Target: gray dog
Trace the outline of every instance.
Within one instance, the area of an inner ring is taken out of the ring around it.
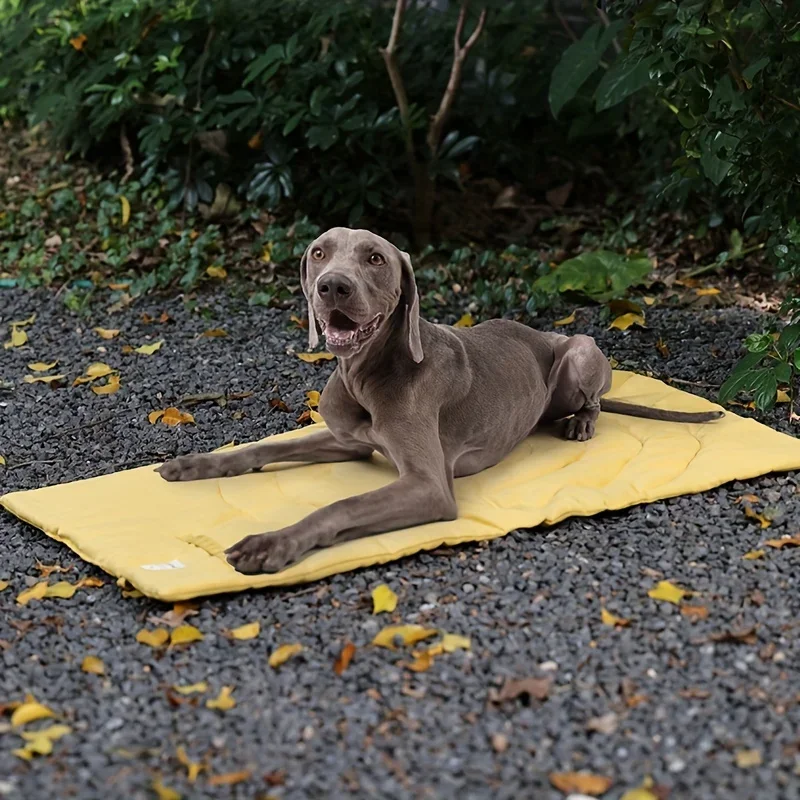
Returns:
[[[338,365],[323,391],[319,407],[328,429],[296,439],[261,443],[236,451],[183,456],[162,465],[158,471],[168,482],[240,475],[274,462],[333,462],[368,458],[376,450],[396,467],[399,479],[383,488],[334,503],[281,530],[245,537],[226,551],[228,560],[240,573],[276,572],[312,550],[363,536],[457,517],[453,478],[470,475],[497,464],[541,423],[565,419],[565,437],[583,442],[593,436],[600,411],[685,423],[705,423],[723,416],[721,411],[690,413],[657,410],[600,398],[611,388],[611,366],[590,336],[540,332],[513,321],[492,320],[464,330],[420,320],[418,294],[409,256],[370,231],[334,228],[321,235],[306,250],[301,261],[301,284],[309,306],[309,347],[317,347],[319,331],[325,336],[328,350],[338,357]]]

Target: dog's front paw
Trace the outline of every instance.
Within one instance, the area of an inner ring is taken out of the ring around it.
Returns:
[[[156,470],[164,479],[171,482],[180,481],[189,481],[216,477],[220,477],[219,470],[210,454],[194,454],[179,457],[166,462]]]
[[[290,536],[279,532],[253,535],[244,538],[225,551],[229,563],[239,572],[245,574],[271,573],[278,572],[294,560],[298,554],[295,540]]]
[[[584,415],[579,412],[566,421],[565,438],[578,441],[586,441],[594,437],[595,433],[595,418],[592,416]]]

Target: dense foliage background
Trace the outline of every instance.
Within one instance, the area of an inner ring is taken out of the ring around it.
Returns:
[[[591,3],[524,0],[474,2],[466,12],[463,43],[487,6],[487,21],[468,56],[441,141],[430,144],[430,119],[439,107],[449,76],[461,3],[408,4],[397,42],[397,62],[409,103],[405,119],[380,50],[389,42],[395,3],[360,0],[74,0],[0,0],[0,116],[6,122],[45,123],[48,139],[117,173],[83,198],[68,185],[19,203],[7,197],[0,227],[8,235],[0,251],[3,266],[22,265],[33,282],[73,276],[87,264],[87,249],[64,241],[48,249],[36,223],[41,214],[55,214],[66,231],[86,224],[87,207],[96,215],[85,237],[100,236],[104,267],[137,273],[136,292],[179,279],[190,287],[221,250],[221,231],[269,212],[248,252],[265,264],[293,256],[316,226],[291,223],[300,214],[320,223],[372,226],[431,251],[441,242],[485,245],[485,253],[455,249],[454,261],[467,262],[477,303],[492,312],[534,306],[552,292],[577,291],[596,300],[617,297],[643,279],[637,231],[647,214],[681,213],[696,240],[708,236],[714,250],[711,269],[739,263],[752,253],[769,261],[779,277],[800,274],[800,149],[800,8],[778,0],[608,1],[605,12]],[[577,203],[609,210],[576,240],[558,210]],[[778,358],[762,338],[737,375],[745,390]],[[420,197],[412,162],[416,161],[436,192],[422,225],[414,215]],[[496,210],[535,207],[545,195],[553,213],[511,225]],[[531,241],[548,226],[561,234],[559,268]],[[203,233],[185,230],[175,239],[174,211],[205,216]],[[781,356],[781,377],[795,368],[793,347]],[[599,255],[580,255],[592,246],[604,248]],[[785,308],[791,315],[799,305],[790,297]],[[128,210],[118,208],[123,185]]]

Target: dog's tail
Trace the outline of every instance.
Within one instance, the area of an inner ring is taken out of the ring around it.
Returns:
[[[665,410],[608,399],[600,399],[600,411],[662,421],[689,423],[704,423],[713,421],[721,418],[725,415],[724,411],[718,410],[702,412],[689,412]]]

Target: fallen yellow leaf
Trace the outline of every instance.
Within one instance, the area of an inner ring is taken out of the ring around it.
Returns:
[[[269,656],[268,662],[271,667],[276,668],[280,666],[303,650],[303,646],[298,643],[292,644],[282,645]]]
[[[243,625],[229,631],[232,638],[239,640],[249,640],[258,637],[260,633],[260,621],[255,621],[255,622]]]
[[[115,370],[107,364],[100,362],[96,362],[89,365],[86,369],[84,374],[74,380],[72,385],[75,386],[91,382],[98,379],[112,374]]]
[[[323,360],[332,360],[335,356],[332,354],[327,352],[309,353],[305,352],[303,353],[296,353],[297,357],[308,363],[314,363]]]
[[[120,331],[119,329],[107,329],[100,327],[96,327],[92,330],[105,340],[110,340],[114,338],[119,335]]]
[[[236,705],[236,700],[232,697],[233,687],[229,686],[223,686],[216,698],[207,700],[206,703],[206,707],[213,710],[226,711],[233,709]]]
[[[571,324],[575,322],[576,317],[576,313],[574,310],[571,314],[566,317],[560,319],[553,322],[554,327],[566,326]]]
[[[800,534],[795,534],[797,535],[784,537],[777,539],[766,540],[765,545],[774,548],[780,549],[787,546],[800,546]]]
[[[101,675],[99,676],[105,675],[105,666],[103,661],[96,656],[88,655],[83,660],[81,666],[82,671],[90,674]]]
[[[208,689],[208,685],[206,681],[202,681],[194,684],[182,686],[174,685],[172,688],[180,694],[185,696],[197,693],[205,693]]]
[[[643,296],[642,299],[647,306],[652,306],[655,302],[655,298],[651,296]]]
[[[160,778],[154,780],[152,784],[152,788],[155,793],[158,800],[181,800],[181,795],[176,791],[165,786],[164,786]]]
[[[204,768],[203,764],[199,762],[193,762],[188,756],[184,747],[180,745],[176,750],[176,755],[177,759],[187,770],[187,779],[188,783],[193,784],[196,780],[200,773]]]
[[[758,513],[748,506],[744,506],[744,512],[746,517],[758,521],[762,530],[768,528],[771,524],[772,520],[764,515]]]
[[[712,296],[720,294],[721,290],[718,288],[711,287],[707,288],[696,288],[694,293],[698,296]]]
[[[607,777],[583,772],[568,772],[566,773],[550,773],[549,778],[553,786],[564,793],[578,793],[593,796],[603,795],[613,784],[613,780]]]
[[[164,340],[160,340],[154,343],[142,345],[134,349],[134,353],[135,352],[145,355],[151,355],[160,349],[164,342]]]
[[[53,742],[70,733],[71,729],[69,726],[61,724],[54,724],[37,731],[25,732],[21,732],[22,738],[26,741],[26,745],[22,748],[11,751],[16,756],[25,760],[31,760],[34,755],[49,755],[53,749]]]
[[[630,624],[630,620],[617,616],[610,612],[605,608],[601,608],[601,620],[603,624],[610,626],[621,627],[625,627]]]
[[[398,600],[397,595],[393,592],[389,586],[385,584],[381,584],[372,591],[373,609],[373,615],[385,612],[391,613],[396,609]]]
[[[0,466],[5,466],[7,462],[5,456],[1,455],[0,456]]]
[[[248,780],[252,775],[252,770],[241,770],[241,771],[210,776],[207,783],[211,786],[215,786],[234,785]],[[269,794],[264,797],[268,798]]]
[[[1,592],[8,588],[10,584],[6,581],[2,580],[0,580],[0,592]]]
[[[760,559],[764,557],[766,551],[759,549],[749,551],[741,557],[745,560],[755,560]]]
[[[46,581],[41,581],[20,593],[16,598],[16,602],[20,605],[24,606],[28,604],[31,600],[44,598],[48,587]]]
[[[433,664],[433,656],[429,649],[414,654],[414,661],[405,665],[409,669],[414,672],[423,672],[428,670]]]
[[[787,403],[791,402],[791,398],[789,394],[784,390],[778,388],[776,398],[776,403],[780,404],[783,403]]]
[[[81,32],[79,35],[71,38],[69,40],[70,45],[77,51],[81,51],[87,41],[87,36]]]
[[[456,634],[444,633],[441,642],[437,644],[442,648],[443,652],[450,653],[460,649],[467,650],[471,650],[471,641],[469,637]]]
[[[227,337],[228,335],[227,331],[221,328],[213,328],[205,331],[201,334],[203,337],[210,338],[220,338]]]
[[[412,645],[418,642],[434,636],[438,633],[437,629],[426,628],[420,625],[398,625],[394,626],[389,626],[380,631],[372,640],[372,644],[378,646],[390,649],[396,649],[395,641],[397,640],[403,645]]]
[[[43,362],[38,362],[30,363],[27,365],[29,369],[35,372],[45,372],[53,368],[58,364],[58,360],[49,363]]]
[[[18,706],[13,712],[10,721],[13,727],[22,726],[38,720],[55,717],[55,713],[48,707],[31,699]]]
[[[225,268],[221,266],[217,265],[212,265],[206,268],[206,274],[212,278],[223,279],[227,277],[227,272]]]
[[[186,644],[203,640],[204,636],[201,631],[192,625],[185,624],[179,626],[172,630],[170,638],[170,645]]]
[[[669,602],[678,606],[684,598],[691,595],[692,592],[682,589],[668,581],[660,581],[657,586],[648,591],[648,596],[654,599]]]
[[[116,373],[109,376],[107,383],[100,385],[91,386],[91,391],[97,395],[108,395],[116,393],[121,387],[119,374]]]
[[[735,754],[735,761],[738,768],[745,769],[762,765],[762,755],[760,750],[756,749],[751,749],[749,750],[738,750]]]
[[[57,381],[63,380],[67,377],[62,374],[57,375],[37,376],[25,375],[22,381],[27,384],[43,383],[50,384]]]
[[[148,419],[151,424],[154,424],[160,420],[165,424],[169,426],[175,426],[181,424],[195,423],[193,415],[187,412],[182,412],[174,407],[169,407],[164,410],[157,410],[152,412],[148,415]]]
[[[637,788],[626,791],[619,800],[660,800],[657,795],[650,791],[654,784],[652,778],[646,777],[641,786]]]
[[[157,628],[151,631],[144,629],[139,631],[136,635],[136,641],[154,648],[160,647],[166,644],[170,637],[168,631],[164,628]]]
[[[323,417],[316,411],[311,408],[309,412],[312,422],[316,423],[320,423],[324,422]]]
[[[306,392],[307,403],[306,403],[309,408],[314,409],[318,408],[321,397],[320,392],[313,390]]]
[[[120,196],[121,212],[121,223],[123,227],[127,225],[129,221],[130,217],[131,210],[130,203],[124,195]]]
[[[619,316],[610,324],[608,329],[616,329],[622,331],[629,329],[633,325],[638,325],[646,328],[644,315],[640,313],[630,312]]]
[[[60,581],[48,586],[43,597],[50,598],[69,599],[73,597],[79,587],[66,581]]]
[[[459,328],[463,328],[472,327],[474,324],[474,319],[471,314],[465,313],[454,323],[453,327]]]
[[[24,330],[12,323],[10,339],[4,343],[4,348],[7,349],[24,346],[28,341],[28,335]]]
[[[34,323],[37,316],[35,312],[28,317],[28,318],[20,320],[13,320],[8,324],[12,327],[25,327]]]

